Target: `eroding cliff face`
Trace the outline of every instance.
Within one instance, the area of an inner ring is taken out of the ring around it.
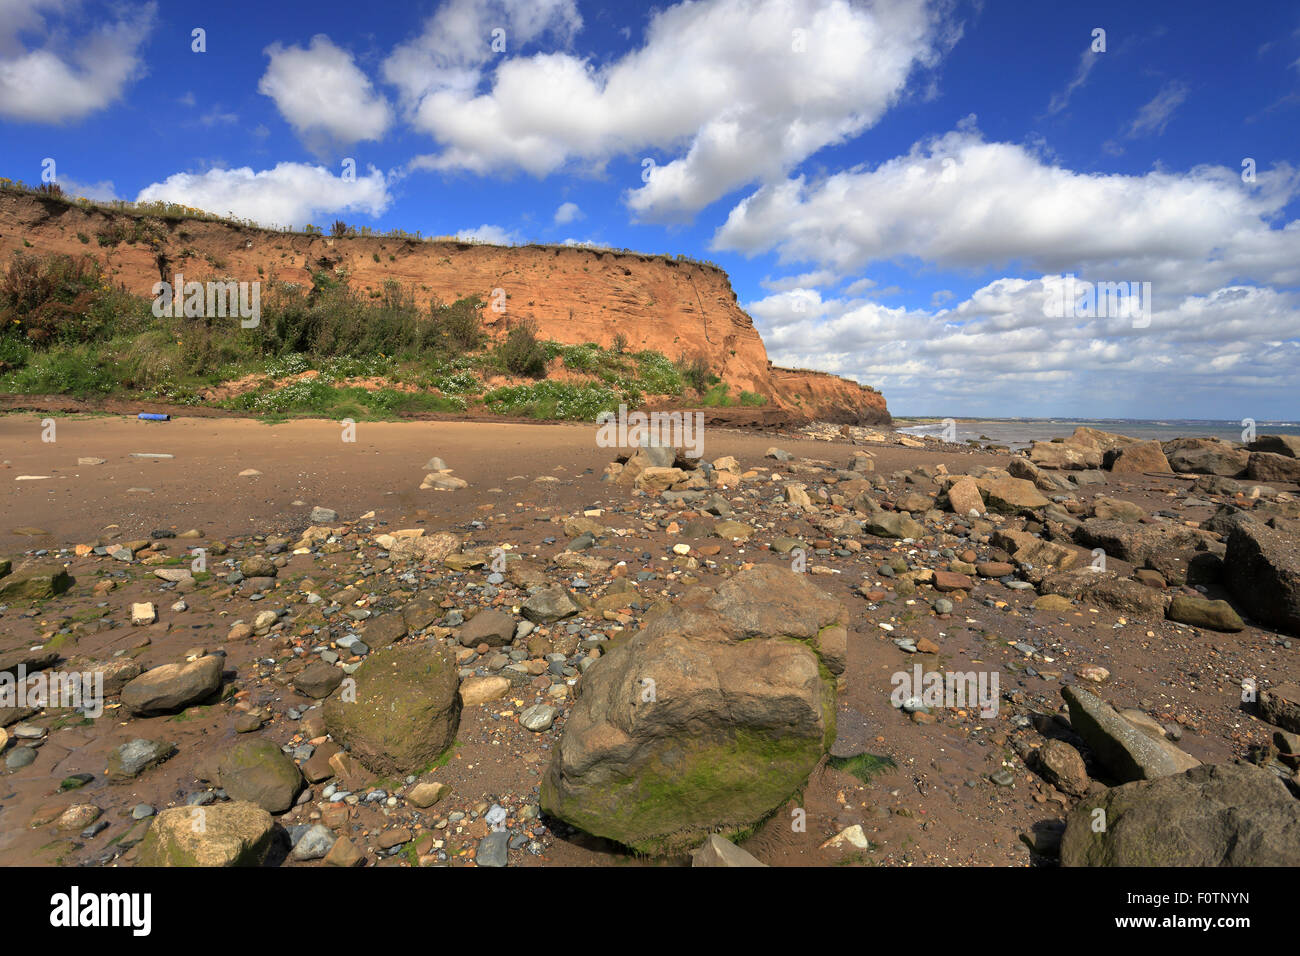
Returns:
[[[868,424],[890,421],[882,395],[827,373],[780,369],[772,366],[752,320],[739,306],[727,275],[715,267],[647,255],[571,247],[502,247],[446,241],[434,242],[374,237],[340,238],[288,234],[219,222],[146,219],[145,239],[100,245],[99,235],[132,235],[136,217],[11,194],[0,195],[0,252],[6,259],[15,251],[93,255],[105,264],[113,278],[137,294],[150,295],[154,283],[181,273],[189,281],[231,278],[241,281],[278,280],[308,283],[313,272],[341,270],[356,289],[377,290],[389,279],[449,302],[474,293],[490,304],[483,312],[489,331],[501,335],[511,321],[535,320],[540,336],[567,344],[593,342],[608,348],[621,333],[629,350],[654,349],[673,359],[703,356],[736,396],[743,390],[764,395],[777,407],[817,419]],[[493,311],[492,304],[503,302],[504,312]]]
[[[791,370],[769,365],[773,396],[785,407],[805,412],[810,418],[844,424],[888,424],[891,420],[883,394],[848,379],[827,373],[807,370]]]

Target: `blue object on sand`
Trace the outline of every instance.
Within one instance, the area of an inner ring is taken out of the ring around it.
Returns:
[[[137,419],[152,421],[169,421],[171,417],[167,414],[151,413],[140,413]]]

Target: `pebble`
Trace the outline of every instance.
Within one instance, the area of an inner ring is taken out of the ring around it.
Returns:
[[[508,863],[508,851],[509,833],[504,831],[492,832],[478,843],[475,860],[478,866],[491,867],[506,867]]]
[[[552,726],[557,713],[556,708],[546,704],[535,704],[526,709],[520,716],[520,725],[533,732],[544,732]]]

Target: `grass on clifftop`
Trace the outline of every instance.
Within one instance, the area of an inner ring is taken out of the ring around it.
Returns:
[[[103,214],[106,224],[93,235],[99,246],[111,247],[123,242],[130,244],[160,245],[172,227],[184,222],[213,222],[238,230],[291,236],[320,237],[327,233],[322,227],[309,223],[298,229],[216,214],[194,207],[161,201],[135,202],[124,200],[101,201],[67,194],[55,183],[34,186],[0,176],[0,194],[36,198],[47,204],[55,204]],[[609,247],[590,243],[562,244],[534,239],[514,246],[560,252],[583,251],[600,256],[631,257],[642,261],[659,260],[672,266],[689,265],[723,271],[717,263],[681,254],[639,252],[628,248]],[[419,230],[411,232],[398,228],[378,232],[367,226],[354,226],[337,219],[329,227],[328,234],[335,238],[359,239],[376,238],[422,243],[450,243],[459,247],[482,246],[510,246],[464,236],[446,235],[425,237]],[[91,243],[91,236],[80,232],[77,237],[85,244]]]
[[[693,387],[706,405],[735,404],[702,360],[674,362],[655,351],[626,352],[622,337],[609,350],[596,344],[566,345],[537,339],[535,325],[514,324],[503,340],[493,343],[481,324],[484,303],[475,295],[452,302],[418,301],[411,290],[394,281],[366,296],[350,288],[345,272],[317,272],[310,286],[271,279],[262,282],[258,326],[244,329],[238,317],[155,317],[152,300],[112,285],[94,257],[36,256],[19,251],[0,275],[0,389],[14,394],[58,394],[84,398],[113,397],[189,405],[208,404],[270,418],[297,416],[362,419],[395,418],[415,413],[484,410],[513,417],[588,420],[623,403],[636,407],[646,396],[684,396]],[[504,376],[535,381],[489,388],[486,381]],[[767,398],[745,392],[740,403],[761,406]]]

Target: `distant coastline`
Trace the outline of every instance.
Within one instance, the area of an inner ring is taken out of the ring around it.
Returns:
[[[1138,438],[1166,441],[1181,437],[1216,437],[1227,441],[1242,442],[1244,427],[1240,421],[1222,420],[1040,418],[951,418],[956,426],[956,442],[1002,445],[1015,449],[1026,447],[1032,442],[1068,437],[1079,425]],[[895,431],[914,436],[939,436],[945,428],[946,419],[939,417],[914,417],[894,416]],[[1255,434],[1300,435],[1300,424],[1290,421],[1255,421]]]

